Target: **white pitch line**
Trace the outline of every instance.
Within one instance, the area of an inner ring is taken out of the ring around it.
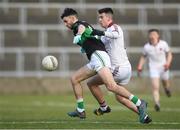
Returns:
[[[108,121],[101,121],[103,122],[99,121],[93,121],[79,120],[79,122],[77,119],[76,121],[72,120],[73,121],[21,121],[23,122],[17,121],[8,122],[4,121],[0,121],[0,124],[65,124],[74,123],[72,122],[77,123],[77,122],[78,121],[78,123],[87,124],[141,124],[138,122],[122,122],[120,121],[116,122],[112,121],[114,122]],[[179,125],[180,123],[180,122],[153,122],[149,124],[160,125]]]

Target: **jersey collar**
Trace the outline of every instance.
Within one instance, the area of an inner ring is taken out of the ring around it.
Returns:
[[[75,30],[73,29],[78,25],[78,21],[77,21],[72,25],[71,30]]]
[[[115,23],[112,22],[107,26],[110,27]]]
[[[155,45],[153,45],[149,40],[149,44],[152,46],[157,46],[159,44],[160,40],[161,39],[158,39],[158,43]]]

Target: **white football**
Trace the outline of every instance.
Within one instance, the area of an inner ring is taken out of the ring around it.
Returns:
[[[47,55],[49,56],[45,56],[42,61],[42,65],[45,70],[52,71],[56,69],[57,69],[58,65],[58,61],[56,57],[51,55]]]

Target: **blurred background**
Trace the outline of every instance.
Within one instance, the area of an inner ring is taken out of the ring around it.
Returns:
[[[132,82],[134,87],[142,86],[147,86],[149,81],[146,78],[136,79],[136,67],[141,54],[143,45],[147,42],[147,29],[154,28],[160,29],[162,39],[167,41],[171,47],[174,56],[171,68],[171,72],[172,86],[178,90],[180,71],[180,58],[178,58],[180,54],[180,0],[0,0],[0,94],[13,93],[58,93],[66,91],[72,91],[69,81],[69,76],[77,69],[87,63],[86,56],[81,56],[79,47],[72,44],[73,37],[72,32],[66,29],[61,20],[60,16],[64,9],[64,8],[68,7],[76,9],[79,14],[79,20],[85,20],[96,28],[103,29],[98,25],[97,14],[97,10],[106,7],[110,7],[114,9],[116,23],[120,24],[124,31],[125,38],[125,42],[131,64],[132,64],[133,72]],[[56,56],[59,62],[59,66],[57,70],[52,72],[43,71],[41,64],[42,58],[49,54]],[[143,76],[147,77],[147,65],[144,70]]]

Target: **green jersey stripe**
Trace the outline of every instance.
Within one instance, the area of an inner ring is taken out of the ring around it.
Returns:
[[[105,65],[105,63],[103,59],[100,54],[97,53],[99,52],[95,52],[95,54],[97,57],[101,62],[104,67]]]

